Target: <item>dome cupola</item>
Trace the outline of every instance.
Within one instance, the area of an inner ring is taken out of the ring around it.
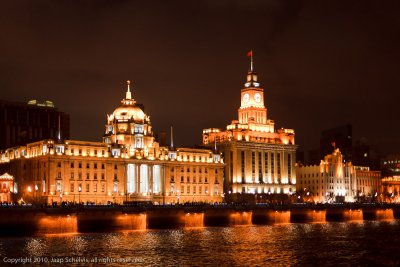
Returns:
[[[127,84],[127,88],[126,97],[121,102],[120,106],[116,108],[112,114],[107,116],[107,122],[105,132],[103,139],[104,143],[123,145],[130,149],[141,149],[155,146],[153,133],[151,124],[150,117],[145,114],[141,105],[137,104],[135,100],[132,97],[132,93],[130,89],[131,82],[128,79]]]

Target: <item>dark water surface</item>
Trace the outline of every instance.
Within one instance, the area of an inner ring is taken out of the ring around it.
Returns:
[[[127,232],[60,235],[50,235],[34,237],[0,238],[0,266],[14,266],[23,264],[10,264],[14,260],[28,260],[24,266],[32,266],[34,260],[43,261],[42,266],[69,266],[74,265],[79,266],[101,265],[112,266],[128,265],[135,266],[294,266],[400,266],[400,223],[397,219],[390,221],[372,221],[329,223],[299,224],[286,224],[267,226],[210,227],[204,228],[164,230],[147,230]]]

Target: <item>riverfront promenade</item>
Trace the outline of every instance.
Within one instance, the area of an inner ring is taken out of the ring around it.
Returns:
[[[215,205],[198,204],[188,205],[170,205],[166,206],[152,205],[109,205],[105,206],[87,205],[45,206],[0,206],[0,236],[57,234],[123,231],[153,229],[205,227],[220,226],[251,225],[272,225],[286,223],[320,223],[338,221],[389,220],[400,219],[400,205],[390,204],[375,204],[329,204],[319,205],[301,204],[279,205],[229,205],[225,204]]]

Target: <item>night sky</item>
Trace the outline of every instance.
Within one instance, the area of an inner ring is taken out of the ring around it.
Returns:
[[[321,130],[349,123],[353,125],[354,139],[365,137],[374,148],[383,153],[400,152],[399,94],[400,28],[400,4],[396,1],[233,1],[112,1],[22,1],[6,0],[0,2],[0,99],[25,102],[31,99],[52,100],[58,108],[71,115],[71,134],[73,139],[100,141],[103,134],[106,115],[112,113],[124,96],[126,89],[125,80],[132,80],[133,98],[145,105],[145,112],[150,116],[156,132],[169,130],[170,125],[174,126],[175,145],[200,144],[202,128],[216,127],[223,128],[237,117],[237,109],[240,104],[240,90],[243,86],[249,63],[246,53],[250,50],[254,51],[255,68],[264,89],[269,118],[274,119],[277,127],[293,128],[296,132],[296,142],[305,150],[318,147]]]

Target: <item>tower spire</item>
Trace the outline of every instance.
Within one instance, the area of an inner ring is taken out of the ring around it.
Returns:
[[[170,129],[170,137],[171,139],[170,144],[172,150],[174,146],[173,141],[173,126],[171,126]]]
[[[253,72],[253,52],[251,49],[247,54],[248,57],[250,57],[250,72]]]
[[[60,123],[61,125],[60,120],[60,114],[58,114],[58,141],[62,140],[61,139],[61,128]]]
[[[251,62],[250,69],[252,73],[253,71],[253,53],[251,50]]]
[[[127,86],[126,99],[132,99],[130,88],[130,80],[127,80]]]
[[[247,80],[245,84],[245,87],[259,87],[260,85],[258,81],[257,80],[257,75],[255,71],[254,70],[253,53],[253,51],[251,50],[247,53],[247,57],[250,57],[250,69],[247,74]]]

